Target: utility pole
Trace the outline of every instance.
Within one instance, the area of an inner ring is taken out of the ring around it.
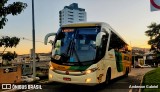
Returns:
[[[35,62],[35,27],[34,14],[34,0],[32,0],[32,28],[34,29],[32,29],[33,43],[33,76],[35,80],[36,75],[36,71],[35,64],[36,60]]]

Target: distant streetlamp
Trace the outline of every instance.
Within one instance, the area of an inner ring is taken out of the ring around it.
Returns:
[[[35,61],[35,27],[34,14],[34,0],[32,0],[32,28],[34,29],[32,29],[33,43],[33,76],[35,80],[36,74]]]

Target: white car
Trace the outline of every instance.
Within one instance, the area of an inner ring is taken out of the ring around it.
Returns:
[[[151,65],[148,65],[146,64],[141,67],[151,67]]]
[[[30,78],[34,79],[33,75],[28,75],[28,78]],[[35,80],[40,80],[40,78],[39,77],[35,77]]]
[[[24,83],[34,82],[32,81],[35,79],[31,78],[30,78],[26,76],[21,76],[21,81]]]

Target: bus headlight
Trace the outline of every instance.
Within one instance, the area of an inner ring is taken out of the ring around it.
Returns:
[[[49,66],[51,67],[48,69],[53,70],[54,69],[53,66]]]
[[[85,71],[84,70],[84,74],[89,74],[96,71],[97,70],[99,69],[97,68],[91,68],[93,69],[89,69]]]
[[[88,69],[90,70],[86,70],[85,73],[88,74],[92,72],[92,70]]]

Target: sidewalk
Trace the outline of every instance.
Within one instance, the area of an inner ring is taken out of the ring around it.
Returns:
[[[139,86],[143,85],[142,84],[144,75],[148,72],[155,69],[156,68],[132,68],[132,73],[131,71],[130,76],[135,76],[135,77],[139,82],[140,83]],[[136,89],[137,88],[133,88],[128,92],[141,92],[141,89],[140,88]],[[138,85],[137,84],[137,86],[138,86]]]

